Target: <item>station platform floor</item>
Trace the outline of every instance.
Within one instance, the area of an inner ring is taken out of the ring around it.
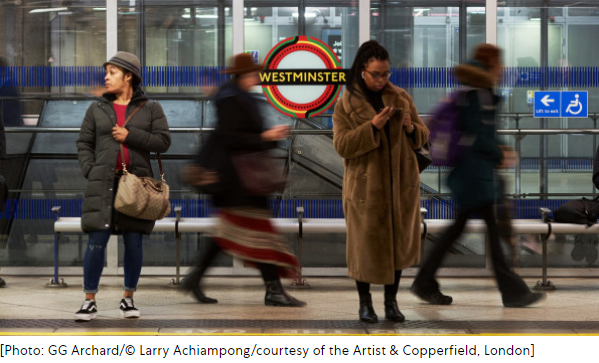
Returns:
[[[47,277],[2,276],[8,285],[0,290],[0,335],[26,335],[36,333],[47,335],[111,335],[128,334],[151,335],[216,335],[220,334],[279,335],[385,335],[389,334],[406,335],[554,335],[599,334],[599,281],[592,278],[558,278],[550,280],[558,289],[548,292],[545,300],[529,308],[504,308],[492,278],[441,278],[442,291],[454,297],[454,304],[447,306],[435,306],[422,302],[410,293],[411,276],[401,280],[398,303],[407,320],[403,323],[392,323],[384,319],[382,286],[372,285],[374,307],[379,317],[379,323],[369,324],[360,322],[357,317],[358,299],[354,281],[347,278],[329,278],[311,277],[306,279],[311,287],[300,289],[289,287],[289,281],[283,281],[289,293],[308,304],[303,308],[268,307],[264,305],[264,287],[259,277],[206,277],[204,286],[206,295],[218,299],[218,304],[205,305],[196,303],[192,296],[181,293],[176,287],[169,286],[170,278],[142,276],[134,300],[141,313],[140,319],[125,319],[120,317],[119,304],[122,294],[122,277],[103,277],[97,298],[98,318],[89,322],[74,322],[74,315],[84,299],[81,276],[65,276],[66,288],[46,288]],[[537,279],[525,279],[529,286],[535,286]]]

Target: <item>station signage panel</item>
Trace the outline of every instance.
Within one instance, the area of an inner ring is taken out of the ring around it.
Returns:
[[[534,91],[534,118],[588,118],[588,91]]]
[[[298,36],[283,40],[273,48],[265,58],[264,63],[264,68],[260,76],[264,95],[274,108],[285,115],[296,118],[305,118],[315,116],[323,112],[333,105],[347,79],[347,70],[341,68],[341,63],[333,50],[324,42],[316,38],[305,36]]]

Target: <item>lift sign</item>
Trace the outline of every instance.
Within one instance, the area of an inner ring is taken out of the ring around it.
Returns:
[[[534,118],[588,118],[588,91],[534,91]]]

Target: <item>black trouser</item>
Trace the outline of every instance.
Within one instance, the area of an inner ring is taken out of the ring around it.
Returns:
[[[491,259],[498,287],[502,295],[503,302],[511,302],[531,292],[521,277],[514,272],[505,258],[502,251],[500,243],[500,232],[496,220],[493,204],[487,204],[475,209],[465,210],[458,210],[458,215],[455,221],[441,236],[438,242],[434,245],[432,250],[428,256],[424,261],[418,274],[415,279],[414,284],[427,291],[433,292],[439,290],[439,285],[435,278],[436,271],[440,266],[448,250],[455,241],[459,238],[463,231],[470,215],[473,213],[478,213],[482,216],[487,226],[487,234],[489,238],[490,250]]]
[[[222,250],[217,243],[215,243],[213,239],[209,238],[207,248],[204,255],[198,258],[197,258],[193,268],[188,274],[185,279],[184,285],[190,288],[198,285],[206,271],[212,264],[215,259]],[[254,263],[260,271],[264,282],[279,280],[279,277],[275,265],[263,263]]]

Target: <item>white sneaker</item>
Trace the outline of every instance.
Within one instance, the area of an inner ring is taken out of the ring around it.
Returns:
[[[121,315],[126,318],[139,318],[140,314],[139,309],[135,308],[134,303],[132,298],[123,298],[120,303],[120,305]]]
[[[75,320],[78,321],[89,321],[95,319],[97,316],[97,309],[96,302],[92,300],[85,300],[82,305],[79,311],[76,312],[75,316]]]

